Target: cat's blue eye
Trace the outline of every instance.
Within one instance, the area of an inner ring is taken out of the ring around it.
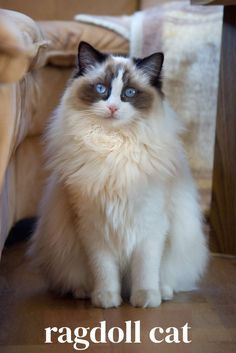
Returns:
[[[96,86],[96,89],[97,93],[102,94],[106,93],[107,89],[106,86],[100,83],[99,82]]]
[[[126,88],[124,92],[124,95],[129,98],[131,98],[135,96],[136,94],[136,89],[132,88]]]

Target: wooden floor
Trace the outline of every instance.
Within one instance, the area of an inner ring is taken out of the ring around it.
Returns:
[[[54,343],[50,344],[44,344],[45,337],[44,328],[51,326],[61,327],[67,326],[72,329],[79,326],[94,327],[98,325],[99,321],[106,320],[108,327],[118,326],[123,327],[126,320],[140,321],[142,330],[141,338],[142,344],[93,344],[85,352],[111,352],[118,353],[123,352],[170,353],[231,353],[236,352],[236,259],[213,257],[210,264],[208,273],[198,292],[177,294],[172,302],[166,302],[156,309],[136,309],[125,303],[118,309],[101,310],[92,307],[89,301],[81,301],[68,298],[60,298],[46,291],[44,284],[37,274],[33,272],[24,256],[24,245],[18,245],[5,251],[0,266],[0,353],[65,353],[76,352],[71,345]],[[191,333],[192,343],[186,344],[153,344],[148,337],[149,330],[156,326],[166,327],[171,326],[182,327],[187,321],[192,328]]]

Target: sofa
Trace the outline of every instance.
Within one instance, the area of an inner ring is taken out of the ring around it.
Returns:
[[[102,51],[128,55],[130,47],[130,41],[115,31],[83,21],[79,22],[63,19],[63,15],[57,12],[56,20],[51,22],[49,14],[49,20],[40,20],[40,15],[37,22],[22,13],[1,8],[0,13],[0,256],[10,229],[14,223],[23,218],[35,216],[46,176],[44,168],[43,145],[42,135],[48,120],[56,107],[63,92],[67,81],[70,77],[75,63],[78,44],[81,40],[88,41],[98,49]],[[132,1],[132,8],[129,1],[122,0],[114,15],[119,15],[125,12],[130,13],[141,8],[147,8],[154,4],[166,2],[165,0],[156,0]],[[199,179],[199,171],[202,167],[197,165],[194,171],[203,190],[203,195],[209,204],[211,183],[209,173],[204,171]],[[1,1],[12,9],[15,3],[24,7],[26,13],[33,15],[36,10],[26,1],[17,2],[11,1]],[[174,38],[172,27],[168,33],[168,38]],[[217,88],[217,79],[214,83],[215,97]],[[189,62],[185,63],[185,57],[183,63],[189,69]],[[49,0],[47,4],[53,4],[54,0]],[[175,68],[176,63],[169,62]],[[211,103],[215,104],[216,96]],[[191,120],[188,126],[193,127]],[[211,114],[214,118],[214,110]],[[74,9],[74,14],[78,13]],[[218,62],[216,57],[216,67]],[[176,101],[180,101],[177,96]]]
[[[35,215],[40,197],[45,176],[43,169],[43,160],[41,136],[47,121],[56,106],[70,76],[75,62],[78,43],[82,39],[88,41],[101,50],[128,54],[128,41],[113,32],[100,28],[94,33],[94,27],[84,24],[73,22],[60,21],[35,23],[32,19],[20,13],[6,10],[0,10],[0,255],[10,228],[17,220]]]

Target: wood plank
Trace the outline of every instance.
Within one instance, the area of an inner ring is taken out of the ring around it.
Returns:
[[[216,128],[215,155],[213,177],[213,181],[212,202],[210,214],[210,221],[212,228],[210,239],[211,249],[214,251],[229,254],[236,254],[236,165],[235,161],[236,155],[236,87],[235,83],[236,71],[236,7],[225,7],[224,12],[224,21],[222,39],[222,47],[220,73],[219,93],[218,98],[218,108]]]
[[[44,344],[45,337],[44,328],[50,326],[62,327],[66,326],[72,329],[78,326],[95,327],[101,320],[106,320],[107,327],[124,326],[126,320],[141,321],[141,344],[114,344],[110,343],[102,344],[93,344],[84,352],[95,353],[159,353],[236,353],[236,268],[236,259],[215,257],[211,260],[208,271],[198,291],[177,294],[172,301],[163,303],[158,309],[145,309],[133,308],[127,303],[123,304],[120,308],[104,310],[93,307],[89,300],[77,300],[70,298],[61,298],[48,292],[39,276],[30,266],[24,255],[26,249],[24,245],[18,245],[4,251],[0,269],[0,353],[69,353],[76,352],[70,344],[58,344],[56,340],[51,344]],[[179,327],[186,323],[190,323],[192,343],[188,344],[155,344],[151,343],[148,337],[149,330],[156,326],[170,327],[171,326]]]

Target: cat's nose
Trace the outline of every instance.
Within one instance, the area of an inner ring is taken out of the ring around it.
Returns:
[[[108,107],[112,114],[116,112],[118,109],[118,107],[116,105],[112,104],[113,105],[109,105]]]

